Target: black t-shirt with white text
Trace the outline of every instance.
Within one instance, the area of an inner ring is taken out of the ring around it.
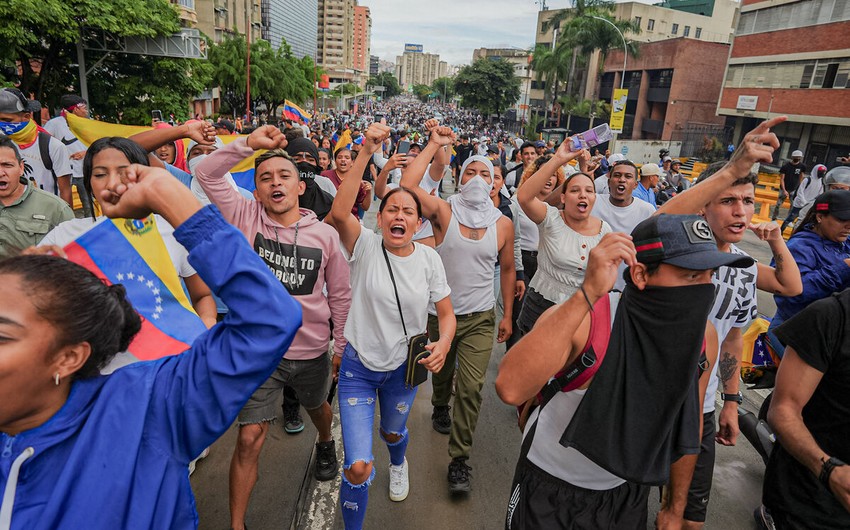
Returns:
[[[784,175],[785,190],[790,193],[796,190],[802,177],[802,174],[806,172],[806,166],[802,163],[795,165],[789,162],[780,167],[780,173]]]
[[[850,289],[813,303],[776,329],[776,334],[783,343],[792,348],[805,363],[824,375],[802,412],[803,421],[820,448],[830,455],[850,464],[850,334],[847,325],[850,314]],[[850,514],[807,467],[802,465],[777,442],[765,472],[764,501],[768,507],[776,507],[807,522],[807,528],[818,529],[850,528]]]

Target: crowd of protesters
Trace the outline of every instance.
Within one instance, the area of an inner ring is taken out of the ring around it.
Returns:
[[[681,162],[668,157],[640,166],[623,157],[518,137],[473,111],[401,97],[354,112],[317,113],[306,123],[283,119],[277,126],[245,119],[159,124],[128,139],[107,136],[86,147],[71,131],[64,116],[88,117],[87,102],[72,94],[62,98],[62,112],[43,129],[34,125],[26,97],[13,88],[0,90],[0,332],[0,528],[195,528],[198,522],[188,477],[196,462],[235,420],[239,430],[230,468],[230,528],[242,530],[268,432],[282,411],[286,432],[303,430],[300,406],[318,430],[313,473],[320,482],[340,477],[339,508],[346,529],[363,528],[374,475],[374,422],[389,454],[389,498],[398,503],[415,494],[418,477],[410,477],[408,420],[423,372],[431,372],[432,429],[447,436],[444,472],[451,495],[472,494],[470,464],[494,340],[507,346],[494,386],[501,400],[516,407],[523,440],[512,483],[505,485],[505,528],[646,528],[650,487],[666,486],[656,527],[697,529],[706,523],[717,447],[737,444],[744,331],[758,315],[756,290],[774,294],[778,308],[768,336],[782,358],[768,419],[777,436],[756,518],[766,529],[850,528],[850,344],[846,330],[850,300],[850,168],[817,166],[809,174],[798,151],[781,170],[780,195],[792,198],[786,224],[800,217],[787,243],[777,222],[753,223],[758,163],[771,163],[780,142],[771,130],[785,118],[770,119],[746,134],[737,148],[692,181],[681,172]],[[132,362],[125,353],[142,324],[120,285],[107,286],[91,273],[65,259],[63,247],[108,218],[137,219],[152,214],[194,309],[208,328],[184,353],[152,362]],[[748,231],[766,243],[772,263],[757,263],[738,246]],[[245,159],[255,160],[252,190],[240,188],[229,171]],[[333,387],[337,383],[341,439],[333,439]],[[362,224],[368,209],[377,209],[377,233]],[[81,201],[81,219],[74,219],[72,185]],[[443,190],[443,181],[453,181],[454,195]],[[224,144],[221,135],[244,134]]]

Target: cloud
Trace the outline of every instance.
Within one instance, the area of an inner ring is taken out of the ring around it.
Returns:
[[[405,43],[423,44],[425,52],[438,54],[450,64],[466,64],[471,62],[473,50],[482,47],[513,47],[526,49],[532,47],[535,34],[538,7],[530,0],[427,0],[416,2],[393,0],[365,0],[360,3],[370,8],[372,19],[371,53],[383,59],[395,62],[396,57],[402,54]]]
[[[392,62],[403,53],[405,43],[422,44],[426,53],[438,53],[441,59],[455,65],[471,63],[474,49],[483,47],[492,48],[512,48],[531,49],[534,43],[539,5],[533,0],[360,0],[360,4],[370,7],[372,23],[371,54]],[[572,6],[572,0],[545,0],[550,10]],[[636,0],[643,3],[653,3],[658,0]]]

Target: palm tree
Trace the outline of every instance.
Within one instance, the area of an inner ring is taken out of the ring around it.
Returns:
[[[543,24],[544,31],[553,26],[560,29],[559,42],[571,51],[570,67],[567,76],[567,93],[572,95],[576,92],[574,85],[576,67],[580,64],[580,55],[588,56],[598,49],[601,53],[603,61],[599,64],[604,63],[604,58],[610,50],[622,47],[622,40],[617,32],[608,23],[590,17],[601,17],[611,22],[624,34],[628,32],[635,34],[640,33],[640,27],[632,21],[625,21],[612,18],[615,3],[611,0],[572,0],[573,8],[555,14],[551,20]],[[634,42],[627,41],[627,53],[632,56],[637,56],[637,47]],[[581,86],[586,85],[587,71],[583,73]]]
[[[544,105],[546,112],[544,120],[544,124],[548,124],[550,104],[548,103],[550,99],[553,101],[557,100],[559,80],[567,76],[566,62],[562,59],[565,50],[564,46],[552,48],[545,46],[538,46],[532,55],[532,68],[535,73],[535,80],[539,82],[545,78],[544,93]]]

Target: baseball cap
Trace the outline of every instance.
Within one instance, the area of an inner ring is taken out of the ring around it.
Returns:
[[[234,133],[235,128],[234,123],[229,120],[224,119],[214,124],[215,129],[225,129],[230,133]]]
[[[672,159],[671,164],[672,165],[681,165],[681,161],[678,159]]]
[[[850,190],[830,190],[816,197],[814,204],[814,210],[818,213],[825,213],[833,216],[842,221],[850,220]]]
[[[828,186],[832,184],[841,184],[850,185],[850,167],[846,166],[838,166],[830,170],[829,170],[824,178],[824,184]]]
[[[646,163],[641,166],[640,171],[641,176],[650,176],[654,175],[656,176],[660,176],[661,170],[657,164],[651,163]]]
[[[539,140],[535,142],[535,147],[545,147],[546,145],[545,141]]]
[[[631,234],[635,245],[638,261],[645,264],[664,263],[691,270],[711,270],[722,266],[739,267],[749,267],[755,262],[750,256],[719,251],[711,230],[706,220],[698,215],[681,215],[663,214],[650,217],[637,225]]]
[[[624,160],[626,159],[624,155],[620,153],[614,153],[609,156],[607,160],[609,166],[612,166],[615,162]]]
[[[794,158],[802,158],[803,156],[803,154],[801,150],[796,150],[792,152],[791,157]]]
[[[29,112],[28,107],[27,99],[20,90],[13,88],[4,88],[0,93],[0,112],[14,114],[24,112]]]
[[[59,103],[60,107],[67,110],[71,109],[81,104],[85,105],[87,102],[81,97],[77,95],[73,94],[68,94],[62,96]]]
[[[664,156],[662,160],[662,162],[672,161],[672,158],[669,156]]]

